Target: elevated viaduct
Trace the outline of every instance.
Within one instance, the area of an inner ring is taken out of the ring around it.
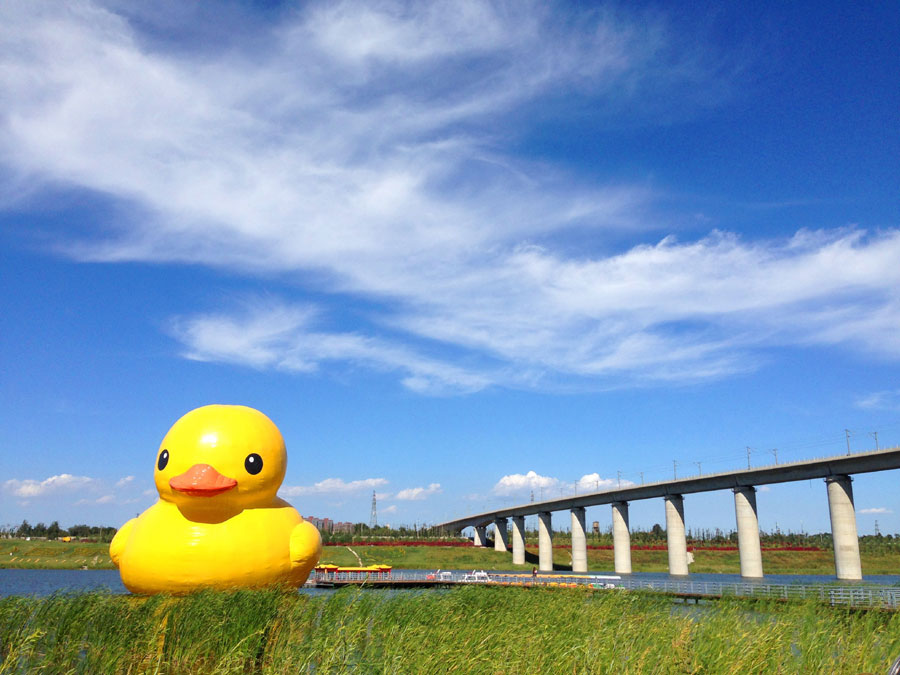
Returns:
[[[632,573],[628,509],[629,501],[662,498],[665,504],[669,574],[688,575],[688,559],[684,518],[684,494],[731,489],[734,497],[741,575],[748,578],[761,578],[763,573],[757,511],[756,486],[821,478],[825,481],[833,537],[836,577],[846,580],[859,580],[862,576],[851,475],[900,468],[900,447],[773,465],[624,487],[534,502],[476,514],[438,524],[438,527],[458,531],[470,526],[474,528],[476,545],[485,546],[487,526],[495,525],[494,545],[497,550],[508,550],[510,536],[508,521],[512,521],[512,563],[518,565],[525,564],[524,517],[537,514],[539,527],[539,567],[543,572],[552,570],[552,541],[551,512],[569,510],[571,514],[572,567],[575,572],[587,572],[587,541],[585,529],[585,507],[611,504],[612,514],[615,572],[621,574]]]

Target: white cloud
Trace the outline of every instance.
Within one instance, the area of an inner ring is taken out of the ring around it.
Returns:
[[[509,495],[519,493],[530,489],[531,490],[543,488],[548,489],[557,486],[559,483],[558,479],[539,475],[535,471],[530,471],[526,474],[512,474],[501,477],[492,490],[493,493],[499,495]]]
[[[624,487],[634,485],[632,481],[603,478],[597,473],[586,474],[576,481],[565,481],[555,477],[538,475],[535,471],[530,471],[525,474],[512,474],[501,477],[492,489],[493,495],[508,496],[529,496],[532,491],[536,500],[549,499],[556,496],[612,489],[619,486]]]
[[[289,497],[312,495],[337,495],[354,494],[373,490],[389,483],[385,478],[370,478],[346,482],[340,478],[329,478],[309,486],[284,486],[278,491],[281,495]]]
[[[892,510],[884,507],[875,507],[871,508],[859,509],[858,512],[860,514],[889,514],[894,512]]]
[[[648,380],[681,381],[724,376],[757,368],[768,346],[838,345],[900,360],[900,231],[799,231],[790,239],[745,241],[724,231],[684,243],[665,235],[656,195],[641,184],[588,184],[558,167],[517,158],[511,150],[532,110],[551,98],[573,96],[586,102],[598,126],[626,107],[631,118],[666,116],[658,101],[673,100],[678,110],[695,110],[725,96],[733,84],[727,63],[669,27],[662,15],[600,10],[563,15],[541,2],[519,3],[515,10],[473,0],[441,3],[308,3],[275,26],[240,26],[224,49],[218,40],[184,40],[189,47],[164,51],[142,27],[161,19],[149,8],[83,3],[0,3],[0,163],[4,169],[0,200],[20,199],[26,184],[36,196],[47,185],[85,189],[121,208],[117,217],[86,234],[54,233],[64,252],[82,260],[180,262],[296,280],[340,306],[365,299],[356,332],[328,329],[334,310],[297,303],[251,300],[253,305],[181,316],[171,328],[189,358],[306,373],[336,362],[398,374],[405,387],[421,393],[471,392],[493,385],[527,388],[614,386]],[[589,243],[573,248],[572,234]]]
[[[395,498],[398,500],[425,500],[428,496],[443,492],[439,483],[432,483],[426,488],[420,487],[403,489],[397,493]]]
[[[135,477],[133,475],[129,475],[122,478],[116,482],[115,486],[118,488],[126,487],[127,486],[134,481]]]
[[[584,492],[599,491],[611,489],[618,487],[627,487],[635,484],[629,480],[622,480],[611,478],[602,478],[596,471],[595,473],[584,475],[574,484],[578,492]]]
[[[88,488],[94,488],[100,483],[96,479],[84,476],[77,476],[69,474],[59,474],[40,481],[29,479],[22,480],[10,479],[4,482],[4,490],[18,497],[27,498],[43,497],[64,492],[72,492]]]
[[[380,514],[385,514],[396,513],[398,509],[397,505],[393,504],[395,505],[390,505],[382,509],[380,509]]]

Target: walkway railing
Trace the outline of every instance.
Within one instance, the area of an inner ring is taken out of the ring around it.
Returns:
[[[811,598],[833,605],[900,609],[900,588],[869,585],[847,586],[698,581],[684,580],[650,580],[628,579],[606,575],[592,575],[510,574],[487,572],[397,570],[387,573],[347,572],[316,572],[310,581],[319,586],[371,584],[379,586],[480,584],[499,585],[538,585],[552,587],[586,587],[598,589],[610,589],[647,590],[685,597],[744,597],[795,600]]]

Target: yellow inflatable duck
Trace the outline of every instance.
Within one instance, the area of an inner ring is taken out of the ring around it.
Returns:
[[[206,587],[219,588],[260,587],[278,584],[300,587],[320,557],[322,547],[320,533],[289,504],[276,496],[285,474],[287,458],[283,437],[273,422],[261,412],[245,406],[211,405],[192,410],[177,421],[167,433],[157,454],[154,478],[161,499],[139,516],[126,522],[111,541],[110,556],[120,571],[123,583],[132,593],[185,593]]]

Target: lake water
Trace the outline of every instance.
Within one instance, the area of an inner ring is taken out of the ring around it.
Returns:
[[[106,590],[112,593],[127,593],[117,570],[56,570],[34,569],[0,569],[0,597],[12,595],[46,595],[61,591],[87,591]],[[836,577],[823,575],[768,575],[763,580],[749,581],[736,574],[692,574],[688,577],[671,577],[665,573],[636,573],[625,577],[638,580],[689,580],[699,582],[778,584],[838,584]],[[862,582],[840,582],[841,585],[861,584],[873,584],[889,586],[900,586],[900,575],[867,575]],[[300,589],[304,593],[314,593],[331,592],[325,589]],[[592,574],[612,574],[608,572],[595,572]],[[521,574],[521,569],[514,572]]]
[[[114,593],[126,593],[127,589],[122,584],[118,570],[57,570],[35,569],[0,569],[0,597],[12,595],[47,595],[59,591],[92,591],[104,589]]]

